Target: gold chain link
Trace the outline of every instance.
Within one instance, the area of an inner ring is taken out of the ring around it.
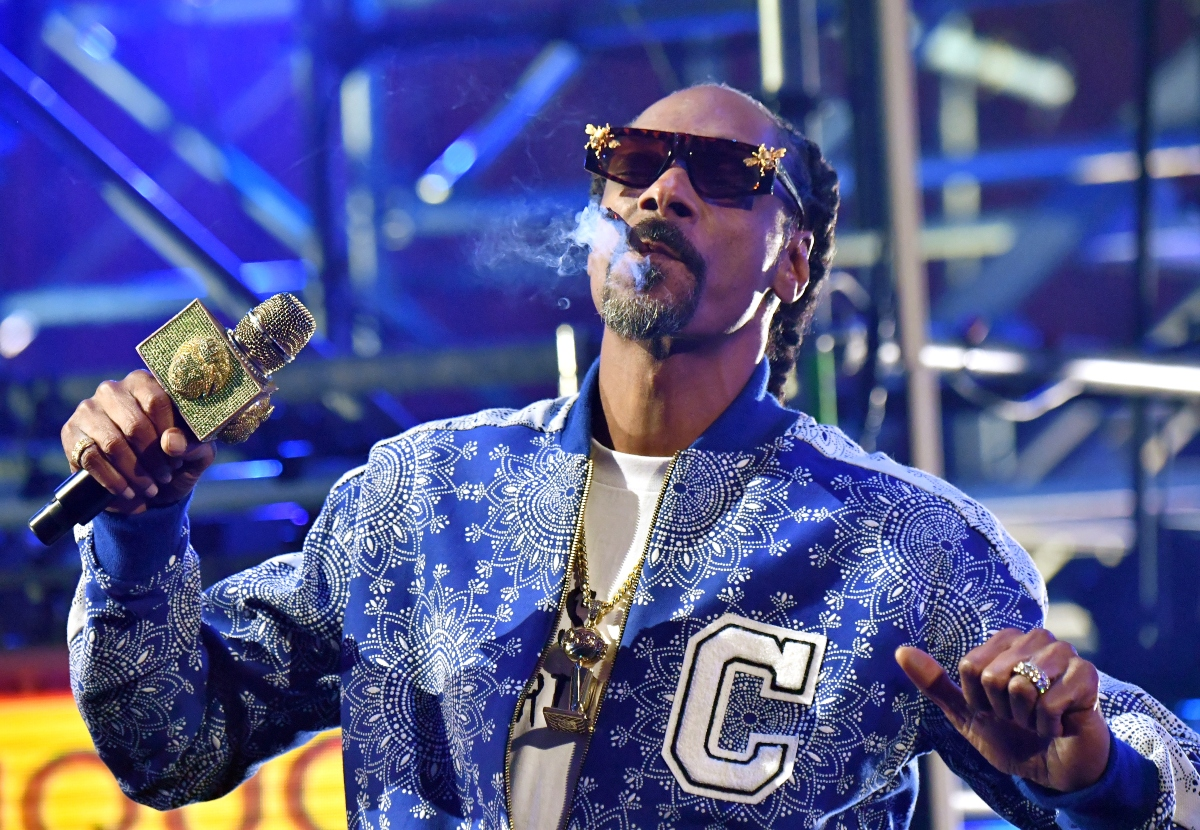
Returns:
[[[651,543],[651,537],[647,538],[643,557],[629,575],[611,600],[593,605],[587,599],[592,593],[589,579],[584,528],[581,526],[576,537],[576,557],[581,594],[589,608],[590,619],[587,624],[597,622],[629,597],[634,591],[639,579],[642,565]],[[653,513],[650,531],[651,535],[665,496],[666,489],[679,456],[677,451],[667,465]],[[590,489],[591,473],[590,467],[587,483]]]
[[[577,559],[581,594],[589,609],[589,619],[585,624],[589,625],[598,621],[627,599],[634,589],[635,584],[638,580],[639,572],[637,568],[632,571],[615,595],[609,601],[592,604],[587,598],[593,594],[589,580],[586,552],[586,545],[581,532],[577,546]]]

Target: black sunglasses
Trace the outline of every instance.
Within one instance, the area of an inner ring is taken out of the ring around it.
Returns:
[[[771,194],[777,180],[798,207],[801,227],[805,224],[803,204],[797,188],[781,162],[787,148],[775,149],[734,140],[628,127],[598,127],[588,124],[586,130],[589,136],[585,166],[587,170],[608,180],[639,189],[648,187],[676,162],[682,163],[696,193],[703,198],[726,199]]]

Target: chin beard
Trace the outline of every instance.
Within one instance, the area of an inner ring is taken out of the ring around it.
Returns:
[[[701,288],[699,281],[688,294],[676,302],[668,302],[648,297],[639,291],[630,293],[615,288],[611,281],[606,281],[602,294],[601,316],[607,328],[624,339],[636,341],[651,341],[673,337],[683,330],[693,317],[699,303]],[[648,290],[665,279],[665,274],[652,264],[647,268],[642,281],[643,290]]]

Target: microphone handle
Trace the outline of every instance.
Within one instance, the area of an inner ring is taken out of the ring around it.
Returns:
[[[29,527],[42,544],[50,545],[59,540],[77,524],[85,524],[97,516],[116,498],[85,470],[79,470],[57,487],[51,501],[42,507],[29,521]]]

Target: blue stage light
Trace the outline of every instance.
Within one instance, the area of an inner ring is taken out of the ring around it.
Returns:
[[[278,260],[274,261],[243,263],[240,274],[243,281],[250,289],[260,296],[266,297],[283,292],[299,293],[305,289],[308,277],[307,265],[301,260]]]
[[[312,455],[314,450],[313,444],[306,440],[299,439],[285,441],[279,444],[277,450],[280,457],[289,459],[306,457]]]
[[[281,473],[283,465],[280,461],[272,459],[253,460],[215,464],[205,472],[204,478],[211,481],[258,479],[278,477]]]
[[[309,522],[309,513],[302,507],[294,502],[280,502],[260,506],[249,512],[249,518],[255,521],[289,521],[298,526],[303,526]]]
[[[1182,720],[1186,722],[1194,729],[1200,728],[1200,698],[1193,698],[1179,701],[1175,707],[1175,714]]]
[[[465,138],[460,138],[447,147],[442,156],[442,160],[445,167],[449,172],[460,176],[468,171],[477,159],[477,152],[473,142]]]
[[[577,47],[567,42],[557,41],[548,45],[530,65],[518,80],[511,94],[495,110],[449,145],[417,181],[418,197],[428,204],[439,204],[447,200],[459,179],[473,168],[485,166],[497,157],[565,84],[576,74],[583,64],[583,55]]]

